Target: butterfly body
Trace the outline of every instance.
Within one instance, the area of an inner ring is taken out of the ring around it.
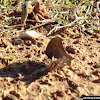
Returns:
[[[65,59],[66,57],[66,61],[68,65],[70,65],[72,60],[74,59],[65,51],[65,50],[62,43],[62,39],[58,37],[56,37],[52,39],[51,40],[48,45],[45,52],[48,57],[48,58],[52,59],[52,57],[59,59],[61,59],[62,57],[62,61],[64,57]]]

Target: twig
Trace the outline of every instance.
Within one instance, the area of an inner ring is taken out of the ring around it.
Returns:
[[[85,18],[83,17],[85,16],[79,17],[77,16],[76,11],[77,10],[74,10],[74,14],[76,18],[74,21],[66,25],[62,26],[58,26],[58,25],[53,28],[47,35],[48,36],[50,36],[55,29],[57,29],[55,30],[63,28],[67,27],[71,27],[72,26],[77,22]],[[58,12],[54,17],[56,19],[57,15],[58,17]],[[69,12],[68,10],[67,14]]]
[[[77,20],[78,17],[76,13],[76,9],[74,9],[74,14]]]
[[[58,0],[56,4],[53,3],[55,2],[50,3],[44,2],[44,4],[56,6],[63,8],[71,9],[74,8],[68,5],[60,4],[58,3],[61,1]]]
[[[100,28],[99,25],[99,21],[98,12],[100,11],[99,8],[100,2],[97,2],[97,6],[96,17],[98,19],[97,22],[98,27]]]
[[[22,13],[21,20],[21,24],[25,25],[26,23],[26,22],[28,15],[28,4],[26,3],[25,2],[22,6]]]
[[[72,22],[68,24],[67,25],[54,27],[47,35],[47,36],[51,35],[51,34],[54,30],[59,28],[59,29],[67,27],[71,27],[72,26],[77,22],[82,19],[84,19],[84,16],[80,17],[79,17]]]
[[[38,13],[37,14],[38,16],[45,20],[45,18],[41,15]]]
[[[39,18],[38,17],[34,12],[33,10],[32,14],[33,13],[34,18],[36,22],[39,22]]]
[[[56,22],[54,20],[50,20],[48,21],[43,23],[36,26],[34,26],[31,28],[30,29],[30,30],[33,29],[40,27],[52,22]]]
[[[69,10],[67,11],[60,12],[60,14],[68,14],[69,12]],[[57,13],[54,17],[55,20],[59,14],[58,11]]]
[[[89,6],[85,15],[86,18],[87,16],[87,15],[89,12],[90,6]]]
[[[56,30],[58,26],[58,25],[54,27],[47,35],[47,36],[51,35],[51,33],[55,30],[56,32]]]

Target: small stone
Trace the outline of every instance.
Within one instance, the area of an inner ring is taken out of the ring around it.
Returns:
[[[70,90],[68,88],[67,93],[69,95],[71,95],[72,94]]]
[[[77,40],[72,43],[76,44],[80,42],[78,38]]]
[[[24,50],[24,48],[22,47],[20,47],[19,50]]]
[[[98,39],[100,38],[100,36],[98,32],[97,34],[93,34],[94,37]]]
[[[12,43],[15,45],[20,45],[22,42],[23,41],[19,38],[14,38],[16,39],[12,40]]]
[[[40,36],[41,35],[37,32],[33,30],[28,30],[30,31],[25,31],[27,32],[19,36],[19,38],[24,39],[30,39],[39,38]]]
[[[100,71],[99,70],[95,70],[95,71],[91,73],[94,75],[99,76],[100,75]]]
[[[100,83],[100,78],[98,79],[91,81],[95,83]]]
[[[90,65],[93,65],[93,62],[92,61],[87,63]]]
[[[96,40],[98,44],[99,42],[100,44],[100,40]]]
[[[25,40],[24,44],[25,42],[25,45],[30,46],[32,45],[30,44],[32,44],[30,40]]]
[[[87,77],[89,79],[87,80],[93,81],[95,77],[92,73],[91,75]]]
[[[67,52],[70,53],[75,54],[75,50],[76,49],[72,48],[72,46],[67,46],[66,49]]]
[[[37,45],[38,47],[42,47],[42,43],[39,43],[38,41]]]
[[[84,62],[86,60],[85,56],[83,56],[82,59]]]
[[[68,53],[75,54],[76,52],[79,53],[80,52],[78,48],[76,46],[72,45],[73,46],[68,46],[67,45],[66,50]]]
[[[100,68],[100,63],[99,63],[95,65],[94,68]]]
[[[89,34],[90,35],[92,35],[93,31],[93,29],[92,28],[88,28],[85,32]]]

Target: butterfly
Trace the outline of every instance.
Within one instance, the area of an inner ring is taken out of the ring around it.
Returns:
[[[62,39],[60,37],[56,37],[52,39],[51,40],[48,44],[45,52],[48,57],[48,58],[53,59],[51,58],[55,58],[59,60],[59,64],[60,62],[64,63],[66,62],[66,64],[70,66],[71,64],[72,59],[73,61],[73,57],[66,52],[64,48],[62,43]]]

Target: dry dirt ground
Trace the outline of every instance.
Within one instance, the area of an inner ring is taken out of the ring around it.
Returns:
[[[50,25],[48,24],[43,26],[35,30],[40,32],[41,36],[38,38],[31,39],[27,40],[22,40],[22,42],[18,45],[14,44],[14,38],[19,36],[24,33],[22,33],[18,30],[14,29],[15,30],[4,29],[6,30],[3,34],[2,32],[2,36],[0,39],[0,100],[78,100],[84,96],[100,96],[100,32],[94,33],[85,33],[87,34],[80,33],[77,29],[69,28],[65,28],[67,29],[57,31],[55,34],[49,37],[46,37],[46,35],[50,29]],[[61,38],[65,50],[74,58],[71,63],[71,66],[66,65],[61,67],[54,70],[52,70],[44,74],[45,73],[39,73],[35,75],[33,73],[39,69],[44,68],[48,65],[49,65],[51,60],[48,57],[45,53],[46,48],[49,42],[52,38],[57,37],[57,36]]]
[[[100,33],[94,33],[90,35],[86,34],[87,35],[81,34],[77,30],[73,32],[73,29],[67,29],[59,32],[59,36],[63,39],[63,44],[65,49],[70,53],[74,59],[71,64],[71,66],[64,66],[61,68],[56,69],[49,72],[44,75],[45,74],[40,74],[38,73],[35,77],[32,73],[38,69],[39,68],[44,67],[50,63],[50,60],[45,53],[45,50],[50,39],[56,37],[57,35],[50,37],[46,37],[41,32],[42,36],[40,38],[36,39],[35,38],[33,42],[29,40],[25,41],[19,45],[13,45],[11,42],[12,38],[11,36],[8,40],[7,38],[2,38],[4,42],[4,44],[0,44],[0,56],[5,57],[5,58],[0,58],[0,95],[3,100],[17,100],[13,98],[17,98],[19,100],[74,100],[83,96],[91,96],[89,95],[95,96],[99,96],[100,94],[100,66],[98,69],[97,65],[100,61]],[[71,50],[68,51],[68,47],[71,47],[69,46],[74,46],[75,50],[75,52],[69,51]],[[8,56],[9,59],[7,59]],[[18,35],[17,33],[16,36]]]

